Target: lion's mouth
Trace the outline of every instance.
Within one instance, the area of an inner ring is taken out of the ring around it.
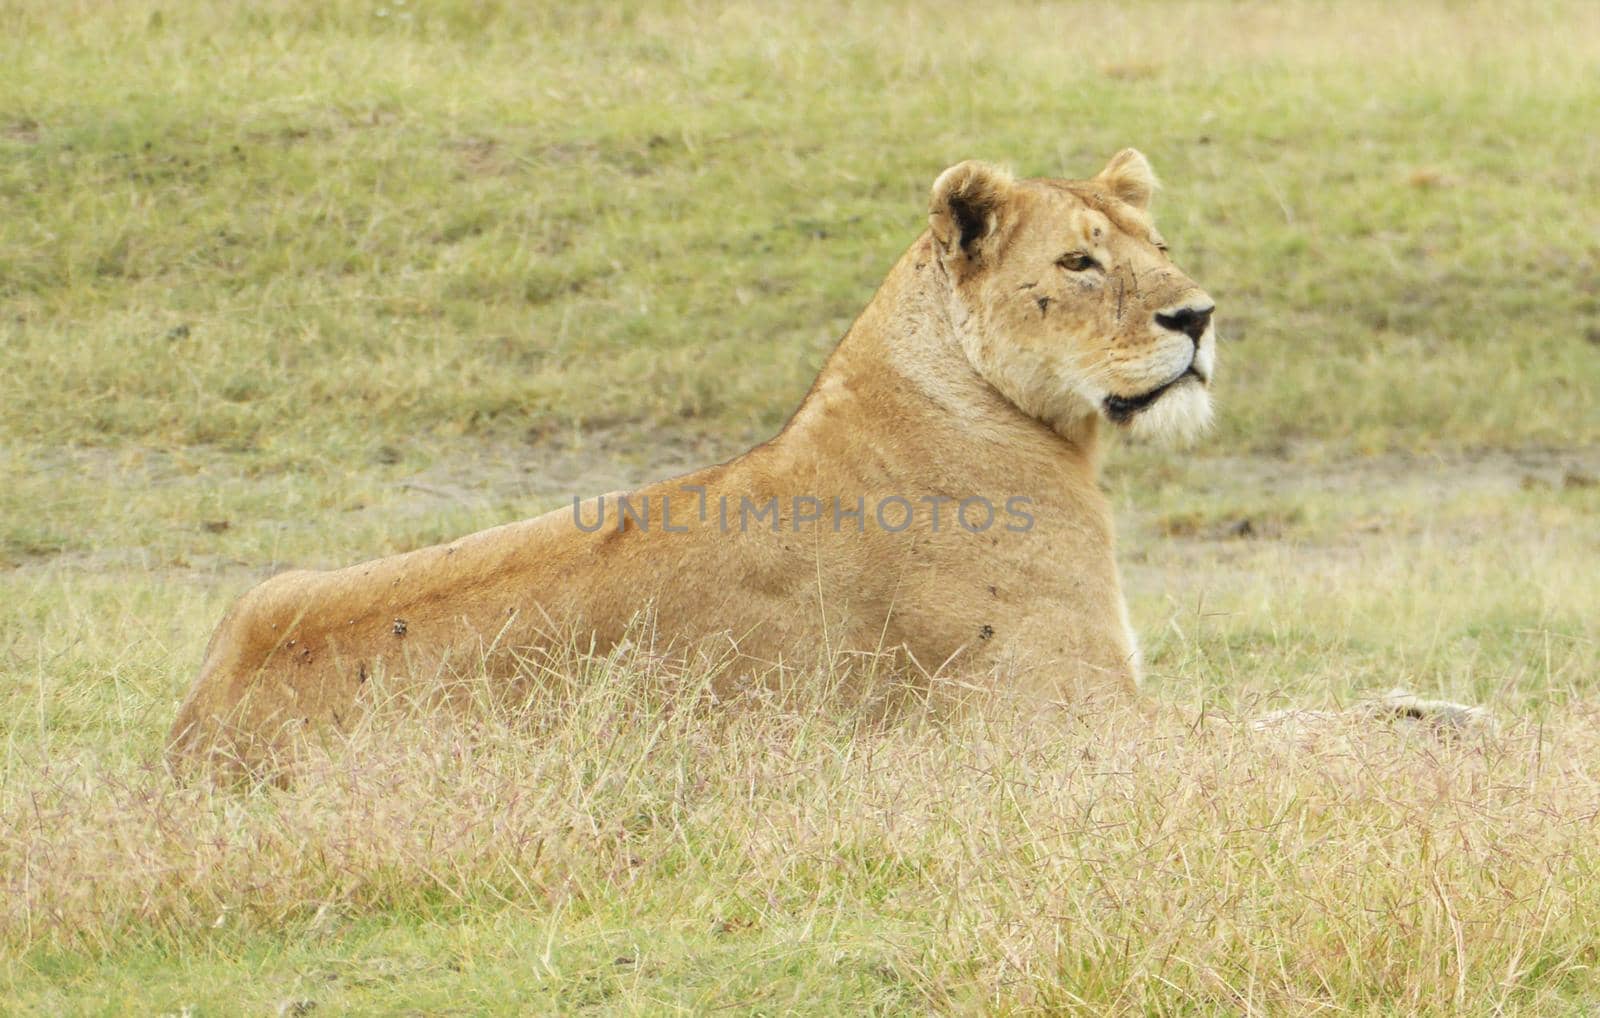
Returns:
[[[1104,409],[1108,418],[1115,423],[1122,424],[1130,420],[1140,412],[1152,405],[1170,390],[1191,377],[1203,386],[1208,379],[1191,362],[1184,370],[1168,381],[1140,395],[1131,397],[1108,395],[1103,402]]]

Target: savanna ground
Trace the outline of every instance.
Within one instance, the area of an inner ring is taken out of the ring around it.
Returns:
[[[0,1005],[3,1013],[1104,1013],[1590,1014],[1600,997],[1600,526],[1600,7],[1579,3],[692,5],[608,6],[441,3],[12,3],[0,4]],[[777,428],[896,255],[921,230],[926,187],[943,166],[971,155],[1008,161],[1023,173],[1088,174],[1125,144],[1139,145],[1170,184],[1157,213],[1178,260],[1220,300],[1221,424],[1197,451],[1112,450],[1106,479],[1120,510],[1126,580],[1155,697],[1228,719],[1286,706],[1334,707],[1393,686],[1488,706],[1502,727],[1461,740],[1337,721],[1295,738],[1119,717],[1017,716],[1002,703],[957,719],[913,715],[886,728],[807,694],[756,713],[699,710],[639,661],[573,661],[568,692],[526,712],[396,725],[326,750],[316,781],[253,791],[174,786],[158,767],[161,737],[229,599],[278,567],[338,564],[435,541],[735,452]]]

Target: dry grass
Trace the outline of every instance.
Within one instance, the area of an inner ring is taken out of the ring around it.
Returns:
[[[228,955],[262,933],[336,942],[369,914],[512,917],[541,934],[489,958],[534,965],[524,1003],[562,1012],[585,1001],[642,1006],[634,977],[650,971],[671,1000],[681,941],[734,942],[758,971],[792,952],[835,1006],[944,1011],[1272,1014],[1331,1011],[1548,1013],[1594,990],[1594,868],[1600,864],[1600,740],[1591,711],[1568,711],[1557,724],[1514,723],[1502,733],[1447,740],[1339,718],[1293,737],[1214,721],[1196,728],[1135,713],[1081,717],[998,705],[945,720],[919,713],[890,726],[811,696],[761,706],[708,708],[627,663],[601,662],[572,695],[524,712],[394,718],[312,753],[293,787],[251,792],[174,784],[156,767],[110,773],[72,757],[39,762],[28,785],[0,791],[0,946],[23,957],[181,951]],[[755,984],[744,1007],[783,1010],[771,996],[809,987]],[[674,1002],[690,1010],[742,1001],[701,987]],[[317,987],[333,1006],[366,998],[338,976]],[[844,961],[865,973],[865,992],[840,994]],[[246,992],[251,1005],[271,1005],[271,986]]]

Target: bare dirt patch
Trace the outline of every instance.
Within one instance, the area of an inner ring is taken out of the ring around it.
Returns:
[[[66,520],[63,539],[8,546],[7,564],[13,569],[92,570],[125,567],[176,574],[203,573],[224,585],[299,564],[294,553],[264,561],[207,547],[252,525],[289,533],[333,525],[357,535],[363,526],[418,530],[418,521],[468,518],[486,525],[529,517],[581,497],[629,488],[727,459],[750,445],[749,439],[619,429],[536,441],[461,441],[403,450],[374,462],[267,469],[239,455],[211,449],[57,449],[29,457],[24,466],[35,486],[58,492],[54,504],[36,506],[41,514]],[[1260,456],[1191,458],[1158,465],[1118,463],[1114,453],[1107,480],[1115,493],[1124,567],[1130,593],[1171,588],[1175,573],[1203,562],[1216,569],[1249,562],[1265,545],[1291,545],[1313,568],[1317,559],[1346,558],[1364,545],[1453,527],[1465,543],[1503,522],[1504,503],[1519,496],[1582,497],[1600,474],[1600,449],[1572,448],[1325,460]],[[271,516],[251,518],[194,508],[223,487],[272,504]],[[114,510],[137,501],[163,517],[123,535]],[[1488,507],[1433,521],[1416,507],[1464,501]],[[276,494],[301,488],[322,493],[323,507],[278,501]],[[1305,523],[1306,505],[1339,515],[1339,525]],[[149,526],[154,526],[165,552],[152,557]],[[349,492],[334,511],[326,488]]]

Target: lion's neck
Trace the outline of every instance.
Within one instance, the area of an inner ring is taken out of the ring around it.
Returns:
[[[957,486],[980,475],[1058,476],[1073,488],[1095,487],[1099,460],[1097,421],[1092,415],[1069,421],[1044,422],[1026,413],[975,370],[965,353],[949,309],[940,270],[926,235],[908,250],[826,362],[814,386],[775,444],[837,450],[841,456],[856,455],[864,445],[938,454],[920,461],[925,469],[961,475],[937,478]]]

